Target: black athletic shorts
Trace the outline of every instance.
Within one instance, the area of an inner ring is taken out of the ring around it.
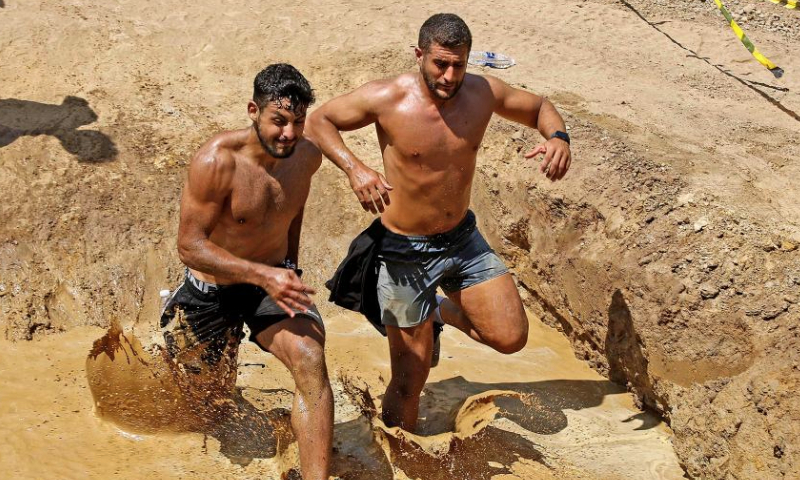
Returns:
[[[255,338],[261,331],[289,317],[262,288],[250,284],[218,285],[198,280],[187,268],[185,280],[171,295],[163,308],[160,323],[168,352],[173,356],[200,344],[204,345],[202,356],[203,361],[211,366],[218,363],[227,346],[233,343],[237,344],[243,337],[243,325],[247,324],[251,332],[250,340],[255,342]],[[308,317],[324,328],[323,322],[320,314],[315,306],[311,306],[306,313],[294,309],[296,315]]]

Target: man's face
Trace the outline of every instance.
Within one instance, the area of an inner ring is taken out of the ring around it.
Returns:
[[[260,109],[252,101],[249,107],[250,115],[253,120],[255,130],[261,144],[268,154],[276,158],[286,158],[291,156],[297,143],[302,136],[306,118],[306,107],[293,108],[285,98],[280,101],[269,102],[265,107]]]
[[[462,85],[466,72],[469,49],[466,45],[452,49],[444,47],[436,43],[432,43],[426,52],[418,48],[415,51],[422,76],[431,93],[439,99],[446,100],[453,98]]]

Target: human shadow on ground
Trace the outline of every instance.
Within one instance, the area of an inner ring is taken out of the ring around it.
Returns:
[[[643,352],[643,343],[634,326],[630,310],[621,291],[617,289],[614,293],[608,309],[608,322],[607,335],[605,341],[605,350],[609,365],[609,379],[620,384],[630,384],[634,387],[652,388],[643,377],[642,372],[647,372],[649,362]]]
[[[536,462],[548,467],[543,455],[535,444],[520,434],[503,429],[491,424],[495,417],[497,397],[514,396],[514,392],[492,390],[488,391],[481,390],[479,394],[447,406],[458,410],[446,430],[439,434],[411,433],[396,427],[387,427],[381,419],[368,386],[356,377],[344,375],[339,377],[345,393],[368,421],[374,444],[378,445],[394,471],[401,470],[410,478],[423,478],[427,480],[490,480],[498,475],[511,474],[517,462]],[[439,409],[434,415],[438,417],[448,416]],[[386,480],[394,477],[387,475]],[[424,417],[420,423],[426,423]]]
[[[606,380],[553,380],[525,383],[487,383],[469,382],[461,376],[427,384],[420,408],[419,435],[427,437],[453,432],[456,415],[461,411],[462,419],[457,431],[480,424],[473,433],[462,432],[450,440],[446,453],[439,457],[430,455],[402,435],[380,434],[378,439],[370,419],[375,413],[335,425],[334,444],[331,474],[346,480],[389,480],[393,478],[393,464],[412,478],[425,478],[431,480],[449,480],[468,477],[477,480],[488,480],[499,474],[510,474],[515,463],[523,459],[546,464],[539,447],[526,437],[491,424],[493,418],[500,417],[511,421],[531,432],[548,435],[558,433],[567,427],[568,420],[564,410],[577,410],[599,406],[606,396],[626,393],[623,387]],[[282,475],[288,479],[300,478],[297,469],[297,460],[287,447],[294,442],[290,424],[290,412],[283,408],[268,408],[276,403],[287,404],[293,393],[285,389],[265,390],[244,387],[235,390],[233,411],[203,432],[219,440],[220,452],[233,463],[245,466],[257,458],[275,458]],[[655,414],[641,413],[627,418],[624,422],[639,420],[643,422],[636,430],[655,427],[659,422]],[[497,409],[484,409],[482,405],[493,403]],[[249,392],[246,399],[242,394],[245,389]],[[275,396],[282,396],[277,403]]]
[[[464,478],[479,480],[489,480],[500,474],[511,474],[515,463],[521,461],[536,462],[550,468],[539,446],[526,436],[505,429],[493,423],[496,418],[508,420],[535,434],[552,435],[564,430],[569,424],[564,410],[577,410],[600,406],[606,396],[626,393],[625,388],[606,380],[553,380],[525,383],[488,383],[470,382],[460,376],[428,384],[425,388],[420,407],[419,434],[430,439],[439,438],[447,432],[455,431],[457,438],[451,439],[449,453],[443,458],[430,457],[417,448],[403,444],[402,437],[386,436],[392,445],[392,451],[403,452],[393,458],[393,463],[412,478],[424,478],[434,480],[450,480]],[[643,425],[636,429],[651,428],[659,423],[655,414],[643,413],[622,421],[643,420]],[[459,430],[465,433],[474,431],[468,435],[458,434]]]
[[[98,163],[114,160],[118,152],[115,144],[107,135],[95,130],[77,130],[81,126],[90,124],[96,121],[98,117],[85,99],[69,95],[59,104],[49,104],[26,100],[14,99],[0,99],[0,148],[7,146],[22,136],[52,135],[59,140],[64,149],[84,162]]]
[[[376,443],[380,444],[394,468],[402,470],[410,478],[424,478],[428,480],[489,480],[499,475],[512,474],[517,463],[537,463],[546,468],[551,468],[538,445],[524,434],[504,428],[502,420],[508,420],[533,433],[551,435],[559,432],[567,427],[568,420],[564,411],[600,406],[606,396],[626,392],[623,387],[604,380],[554,380],[524,383],[487,383],[471,382],[459,376],[426,385],[420,404],[420,418],[416,435],[396,428],[387,428],[381,420],[368,388],[351,380],[343,379],[345,390],[354,402],[371,421]]]

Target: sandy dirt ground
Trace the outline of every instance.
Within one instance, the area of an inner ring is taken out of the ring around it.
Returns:
[[[115,321],[146,346],[151,344],[160,288],[174,288],[182,273],[175,249],[179,193],[189,156],[214,132],[248,125],[245,108],[254,75],[269,62],[289,61],[307,75],[321,102],[373,79],[412,70],[417,28],[431,13],[458,12],[472,28],[475,49],[504,52],[519,64],[509,70],[472,69],[549,97],[565,115],[573,138],[574,168],[563,182],[549,184],[519,153],[538,142],[538,134],[498,119],[487,129],[473,191],[474,206],[487,237],[512,268],[535,326],[528,349],[505,358],[446,334],[443,365],[433,373],[423,403],[423,439],[385,429],[374,416],[387,372],[386,345],[360,321],[318,299],[329,326],[328,356],[337,389],[336,472],[344,478],[681,478],[798,478],[800,472],[800,339],[800,210],[795,179],[800,175],[800,58],[793,52],[800,37],[799,15],[765,1],[728,3],[760,50],[787,72],[779,81],[751,58],[710,2],[629,0],[446,2],[324,1],[277,5],[251,1],[176,2],[0,0],[0,324],[5,338],[0,349],[0,467],[18,478],[209,478],[253,478],[290,472],[297,449],[284,428],[292,384],[274,361],[247,345],[241,351],[234,420],[196,433],[127,432],[100,418],[87,381],[87,356]],[[340,172],[327,162],[314,179],[301,246],[306,277],[320,292],[353,236],[369,223]],[[381,162],[373,130],[346,135],[355,153],[373,167]],[[672,429],[635,407],[657,411]]]
[[[361,319],[347,313],[329,320],[328,362],[331,366],[336,402],[334,473],[344,479],[450,479],[651,478],[676,479],[684,476],[670,442],[670,431],[655,414],[640,412],[625,389],[607,380],[574,358],[568,341],[559,333],[532,318],[531,346],[509,360],[450,331],[443,339],[443,363],[434,370],[424,393],[419,435],[388,429],[373,415],[389,376],[388,349],[383,338]],[[250,343],[240,350],[238,386],[233,408],[209,425],[201,425],[196,406],[181,411],[172,375],[162,375],[164,363],[136,344],[154,332],[138,327],[92,344],[106,333],[97,327],[82,327],[35,342],[37,350],[24,343],[3,343],[0,367],[6,387],[0,395],[3,469],[15,478],[164,478],[284,478],[297,466],[297,449],[287,424],[292,395],[292,378],[279,362]],[[27,366],[22,369],[11,367],[22,362]]]

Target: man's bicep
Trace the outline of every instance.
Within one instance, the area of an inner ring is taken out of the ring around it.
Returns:
[[[222,211],[223,204],[216,201],[199,198],[187,188],[182,195],[179,230],[179,243],[192,242],[207,238],[210,234],[217,222]]]
[[[532,127],[536,127],[539,112],[544,98],[529,92],[512,87],[503,82],[498,79],[492,79],[492,90],[496,100],[495,109],[495,113],[509,120]]]
[[[181,240],[195,241],[202,238],[207,238],[218,221],[224,207],[225,202],[230,193],[230,180],[231,174],[223,163],[215,159],[196,159],[192,164],[189,171],[189,175],[182,194],[179,233]]]
[[[375,95],[375,89],[369,84],[359,88],[354,91],[336,98],[328,102],[322,107],[318,113],[333,124],[339,131],[349,131],[359,129],[375,122],[377,118],[376,110],[377,103],[380,99]]]

